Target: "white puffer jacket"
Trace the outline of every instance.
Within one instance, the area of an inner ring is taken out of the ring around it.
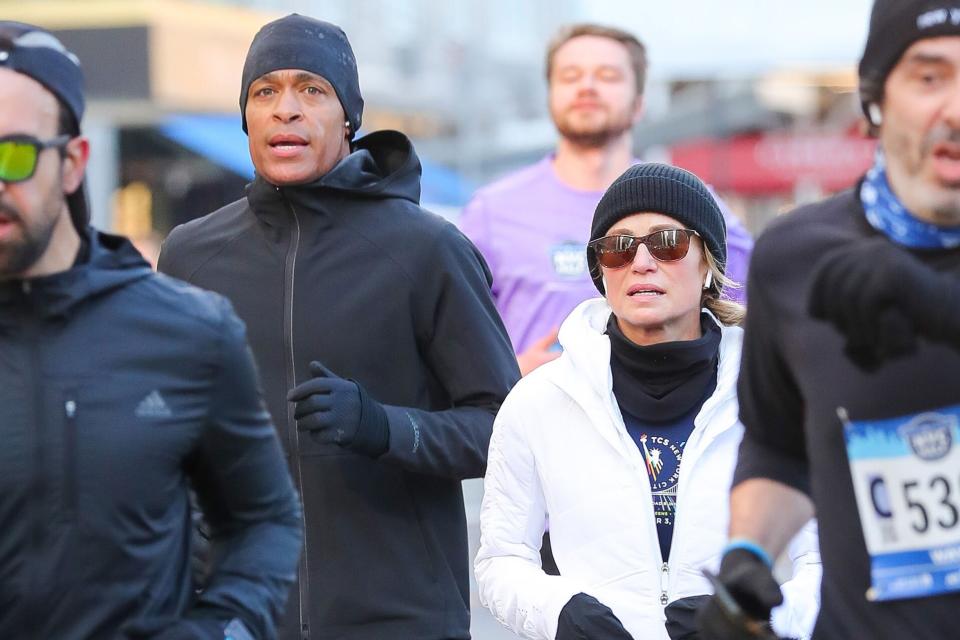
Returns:
[[[738,419],[736,387],[743,330],[729,327],[722,328],[717,389],[698,413],[680,465],[675,522],[669,566],[662,561],[654,517],[650,485],[641,453],[628,433],[612,391],[609,338],[604,333],[611,310],[603,298],[582,302],[563,323],[559,337],[565,353],[521,380],[500,408],[491,440],[481,514],[481,544],[475,565],[481,601],[503,625],[528,638],[554,640],[560,611],[572,596],[583,591],[609,606],[636,640],[669,640],[664,625],[664,604],[681,598],[713,592],[700,570],[718,570],[720,553],[727,541],[729,491],[743,429]],[[809,638],[819,607],[820,560],[814,522],[809,523],[789,547],[795,576],[783,586],[786,602],[774,612],[774,627],[781,634]],[[563,576],[548,576],[541,570],[539,549],[548,516],[553,553]]]

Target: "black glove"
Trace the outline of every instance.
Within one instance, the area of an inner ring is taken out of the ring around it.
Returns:
[[[593,597],[583,593],[579,593],[572,597],[563,607],[559,616],[556,640],[634,640],[609,607],[605,606]]]
[[[227,622],[211,618],[188,618],[154,617],[136,621],[125,626],[122,631],[123,637],[129,640],[252,640],[253,636],[246,627],[237,619]]]
[[[702,640],[695,621],[695,617],[700,608],[709,600],[710,596],[702,595],[700,596],[692,596],[673,601],[665,607],[664,612],[666,619],[665,627],[671,640]]]
[[[882,237],[837,247],[822,257],[814,267],[808,308],[812,316],[832,323],[846,338],[846,354],[860,367],[868,371],[878,368],[884,361],[912,353],[915,349],[918,334],[934,341],[960,342],[960,282],[949,274],[936,272],[905,251]]]
[[[783,596],[767,562],[754,552],[741,548],[733,548],[724,554],[716,581],[717,592],[697,611],[696,620],[703,640],[723,640],[772,639],[776,638],[768,625],[772,609],[782,603]],[[725,596],[731,598],[732,602],[726,601]]]
[[[314,377],[300,384],[288,393],[287,400],[296,403],[295,414],[298,430],[308,432],[319,441],[326,444],[335,444],[374,457],[382,455],[389,447],[389,425],[386,413],[381,405],[367,394],[356,381],[341,378],[314,360],[310,365],[310,371]]]

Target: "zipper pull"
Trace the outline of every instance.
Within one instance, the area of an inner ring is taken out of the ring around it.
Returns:
[[[72,399],[66,401],[64,405],[65,412],[68,419],[73,419],[76,414],[76,402]]]
[[[662,606],[666,606],[668,602],[669,568],[668,564],[664,562],[661,567],[660,583],[661,589],[660,602]]]

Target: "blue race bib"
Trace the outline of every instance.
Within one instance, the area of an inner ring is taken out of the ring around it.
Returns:
[[[866,546],[871,560],[871,586],[865,597],[872,601],[926,597],[960,590],[960,427],[960,405],[911,415],[875,421],[850,421],[844,409],[837,409],[844,426],[848,457]]]

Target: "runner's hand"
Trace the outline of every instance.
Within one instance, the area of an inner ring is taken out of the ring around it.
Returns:
[[[309,363],[312,377],[288,392],[287,400],[295,403],[295,417],[299,431],[307,431],[321,443],[338,445],[376,458],[387,450],[389,439],[389,422],[383,407],[375,400],[355,381],[342,378],[316,361]]]
[[[522,353],[517,356],[519,367],[522,375],[526,375],[538,367],[557,358],[561,355],[561,351],[552,348],[556,344],[559,330],[555,328],[547,334],[537,340],[533,343]]]
[[[715,593],[699,610],[696,617],[702,640],[744,640],[752,638],[764,639],[776,637],[769,628],[769,621],[772,609],[783,602],[783,596],[769,566],[759,555],[742,548],[734,548],[724,553],[717,580],[733,601],[732,606],[723,602],[723,598]],[[732,607],[740,611],[730,611]]]
[[[633,640],[632,636],[626,630],[610,608],[600,602],[593,597],[583,593],[579,593],[571,598],[564,606],[559,616],[556,640]]]
[[[956,311],[958,297],[954,290],[960,285],[955,278],[936,272],[885,238],[876,238],[840,247],[825,254],[815,265],[809,299],[809,311],[813,317],[825,320],[834,325],[846,338],[845,352],[857,365],[866,370],[876,369],[883,362],[912,353],[916,350],[918,334],[933,340],[949,340],[951,315]]]

